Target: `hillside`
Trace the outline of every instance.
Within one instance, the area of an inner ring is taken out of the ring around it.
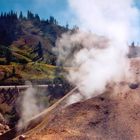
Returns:
[[[33,13],[29,11],[27,12],[27,16],[23,16],[22,11],[19,16],[14,12],[12,11],[8,13],[1,13],[0,18],[0,69],[1,79],[0,83],[7,84],[8,84],[24,83],[25,80],[39,80],[52,79],[55,77],[54,72],[57,68],[52,66],[52,65],[56,66],[56,57],[52,51],[52,50],[55,46],[55,43],[58,37],[60,37],[63,33],[68,31],[68,28],[60,25],[58,23],[54,17],[50,16],[50,18],[45,20],[40,19],[39,15]],[[13,75],[12,72],[12,68],[13,70]]]

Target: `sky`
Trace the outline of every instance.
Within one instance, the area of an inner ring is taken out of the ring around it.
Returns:
[[[76,25],[76,21],[74,19],[74,15],[70,9],[68,5],[68,0],[0,0],[0,12],[4,12],[8,11],[13,10],[19,13],[21,10],[26,16],[26,12],[29,10],[30,10],[34,13],[40,14],[39,15],[42,19],[46,19],[50,16],[53,16],[58,20],[59,24],[66,25],[68,23],[72,26]],[[140,0],[135,0],[136,2],[136,6],[140,8]]]
[[[71,20],[72,15],[73,16],[69,9],[68,5],[68,1],[66,0],[0,0],[0,12],[4,12],[12,10],[16,11],[18,14],[21,10],[25,16],[28,10],[29,10],[35,13],[39,14],[39,15],[42,19],[46,19],[50,16],[54,16],[58,21],[61,24],[66,25],[68,21],[69,22],[73,22]]]

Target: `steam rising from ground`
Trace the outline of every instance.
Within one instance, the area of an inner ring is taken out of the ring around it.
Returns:
[[[137,29],[138,10],[134,6],[132,0],[116,0],[112,2],[112,0],[82,0],[78,1],[74,0],[69,0],[70,5],[73,11],[74,10],[77,17],[81,23],[81,28],[82,26],[83,31],[70,32],[62,35],[62,37],[57,41],[56,46],[57,46],[55,51],[58,56],[58,64],[62,64],[65,66],[73,66],[73,69],[70,69],[67,77],[70,82],[74,85],[78,87],[81,94],[75,93],[75,95],[71,96],[68,102],[73,103],[76,98],[76,102],[77,101],[84,97],[89,98],[97,95],[102,93],[105,89],[107,84],[114,82],[115,83],[124,80],[129,77],[129,61],[127,60],[127,56],[128,50],[127,41],[130,41],[132,39],[137,38],[138,34]],[[99,34],[95,35],[94,33]]]
[[[36,89],[34,88],[33,87],[31,83],[30,82],[26,82],[26,86],[27,85],[30,87],[23,93],[23,97],[19,100],[19,105],[21,113],[20,114],[20,119],[17,126],[18,130],[20,130],[22,128],[27,126],[28,125],[28,121],[32,119],[32,118],[38,114],[43,110],[43,106],[38,104],[37,102],[38,100],[36,96]]]
[[[79,31],[73,34],[68,33],[63,35],[61,39],[57,42],[57,47],[59,50],[59,59],[58,63],[62,63],[66,66],[70,65],[74,68],[69,70],[69,74],[67,77],[70,82],[78,87],[80,91],[84,97],[89,98],[101,93],[105,90],[106,85],[111,82],[117,82],[121,80],[126,78],[126,74],[128,74],[128,65],[129,67],[128,61],[126,57],[126,52],[123,50],[118,48],[116,45],[123,45],[121,44],[115,44],[104,37],[98,36],[91,33],[81,32]]]

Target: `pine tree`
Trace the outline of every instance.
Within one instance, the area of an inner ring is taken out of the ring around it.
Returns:
[[[49,24],[49,20],[47,18],[46,23]]]
[[[135,42],[132,42],[131,47],[135,47]]]
[[[10,49],[8,48],[7,47],[6,54],[6,64],[9,65],[11,61],[12,57],[12,54]]]
[[[27,19],[31,18],[30,17],[30,11],[27,11]]]
[[[30,11],[28,11],[27,14],[27,19],[32,20],[34,19],[34,14]]]
[[[69,24],[67,22],[66,27],[67,31],[69,28]]]
[[[43,51],[42,46],[40,40],[37,46],[38,50],[38,54],[39,58],[43,58]]]
[[[3,16],[3,12],[1,12],[0,18],[3,19],[4,15]]]
[[[40,21],[40,18],[38,14],[37,15],[36,13],[34,18],[38,21]]]
[[[51,15],[49,20],[50,24],[54,24],[55,20],[53,16],[52,17]]]
[[[21,19],[23,19],[23,15],[21,11],[20,13],[19,15],[19,19],[23,20]]]

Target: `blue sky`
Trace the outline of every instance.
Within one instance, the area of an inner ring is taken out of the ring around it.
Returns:
[[[70,22],[70,16],[72,16],[69,10],[68,3],[68,1],[66,0],[0,0],[0,12],[3,12],[13,10],[18,12],[22,10],[25,16],[27,10],[31,10],[33,13],[37,13],[39,14],[41,18],[46,19],[51,15],[55,17],[58,21],[59,23],[64,25],[68,22]]]
[[[68,21],[70,24],[71,25],[75,25],[75,24],[72,17],[74,15],[70,12],[68,4],[68,0],[0,0],[0,12],[3,12],[13,10],[18,12],[22,10],[25,15],[27,10],[31,10],[32,12],[37,13],[41,16],[40,17],[45,19],[49,17],[51,15],[55,17],[58,21],[59,23],[65,25]],[[136,6],[140,8],[140,0],[135,0],[136,2]]]

